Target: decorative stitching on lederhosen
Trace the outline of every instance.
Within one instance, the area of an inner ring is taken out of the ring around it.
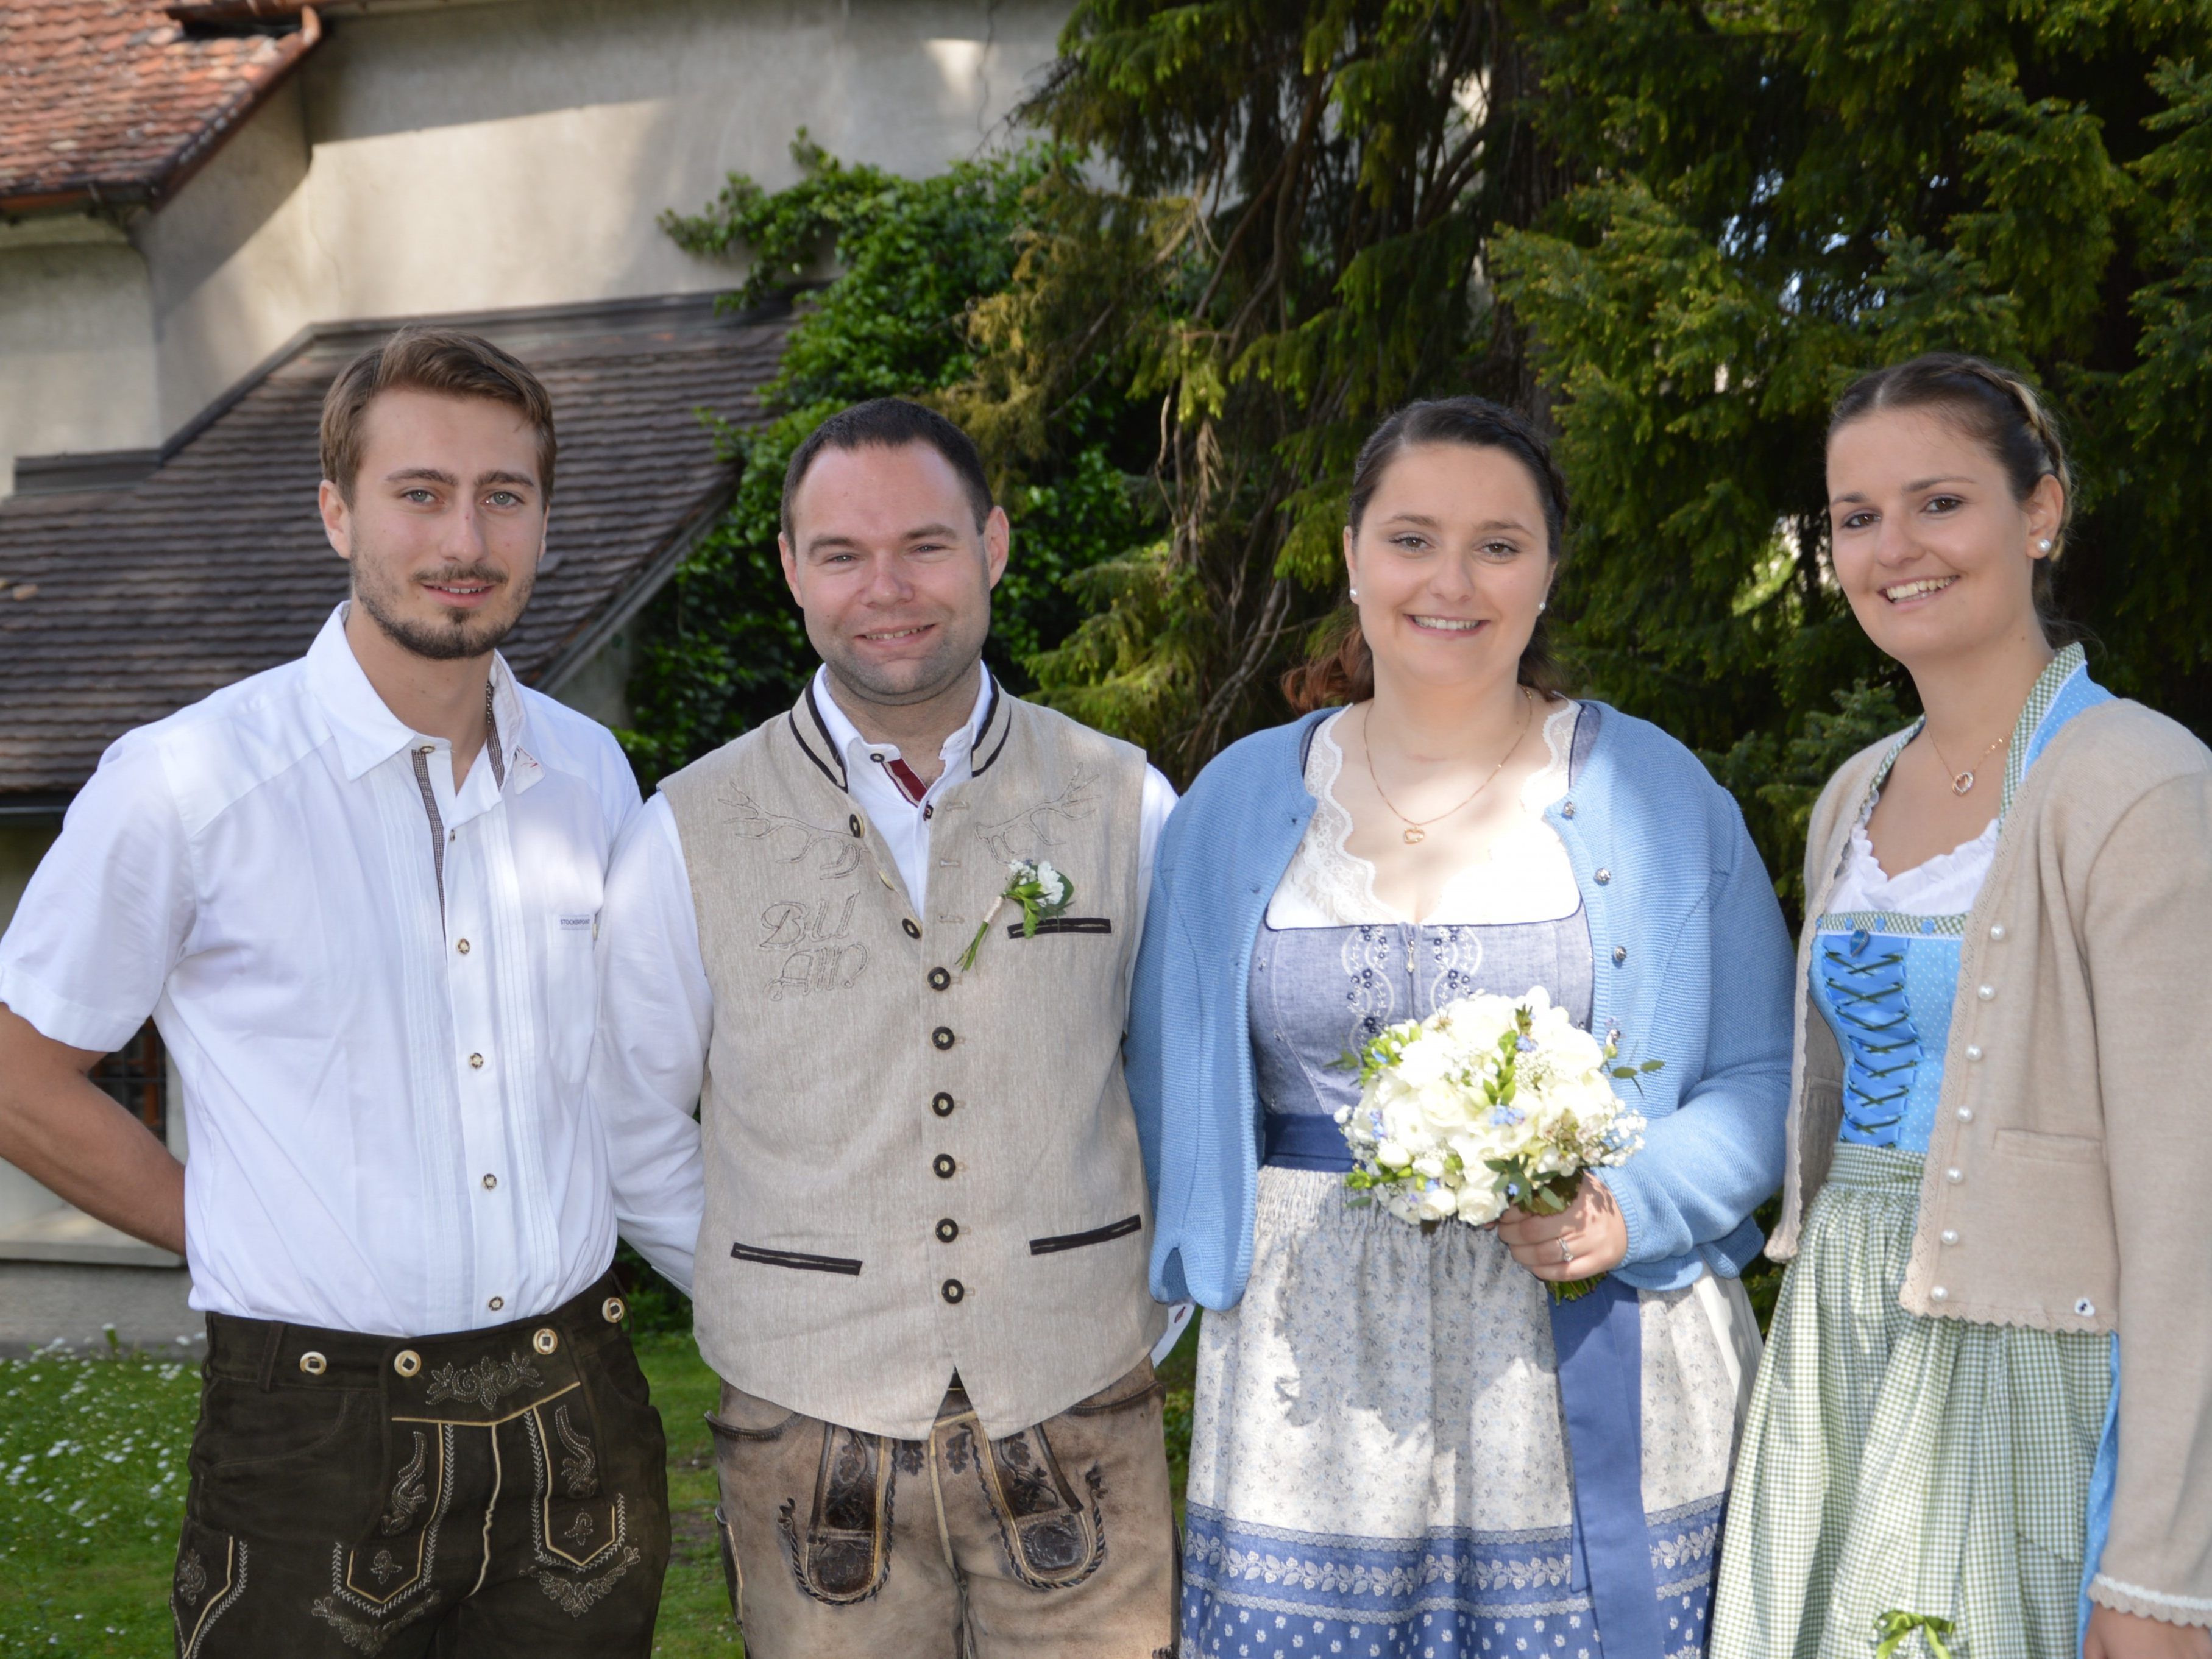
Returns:
[[[239,1600],[246,1588],[249,1546],[231,1534],[216,1533],[187,1517],[171,1589],[170,1605],[178,1639],[179,1659],[195,1659],[213,1624]],[[217,1540],[221,1545],[219,1569],[211,1565]]]
[[[822,1426],[823,1446],[809,1519],[802,1536],[796,1520],[796,1499],[787,1499],[780,1509],[778,1523],[794,1577],[803,1595],[830,1606],[852,1605],[878,1594],[888,1574],[895,1463],[887,1438],[824,1423]]]

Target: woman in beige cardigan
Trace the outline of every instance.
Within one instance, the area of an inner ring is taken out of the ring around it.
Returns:
[[[1827,445],[1833,568],[1861,625],[1914,679],[1926,716],[1842,767],[1814,811],[1806,866],[1808,917],[1799,951],[1790,1169],[1771,1256],[1789,1262],[1733,1480],[1711,1650],[1717,1659],[1864,1659],[1881,1616],[1894,1611],[1950,1620],[1952,1652],[1984,1659],[2212,1659],[2212,1073],[2199,1046],[2212,942],[2212,755],[2183,727],[2093,683],[2078,646],[2054,651],[2040,605],[2069,515],[2067,465],[2050,422],[2022,381],[1979,360],[1940,355],[1865,376],[1837,404]]]

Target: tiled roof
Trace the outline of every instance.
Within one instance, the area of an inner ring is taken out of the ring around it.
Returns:
[[[89,202],[116,204],[154,200],[181,181],[301,58],[320,36],[312,11],[290,33],[208,33],[189,28],[148,0],[0,0],[0,210],[23,212]]]
[[[15,497],[0,505],[0,804],[73,793],[116,735],[303,652],[347,585],[344,568],[325,543],[316,507],[319,401],[337,368],[383,329],[321,334],[247,386],[142,483],[112,494]],[[704,298],[463,324],[503,343],[539,373],[554,399],[561,456],[547,557],[528,613],[502,649],[526,683],[583,653],[726,501],[733,477],[697,414],[702,408],[742,426],[762,418],[757,389],[776,370],[782,321],[716,318]]]

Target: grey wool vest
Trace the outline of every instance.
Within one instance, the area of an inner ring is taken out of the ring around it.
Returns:
[[[842,1426],[908,1439],[926,1437],[956,1371],[991,1437],[1009,1435],[1056,1414],[1130,1370],[1164,1327],[1146,1286],[1152,1218],[1120,1053],[1138,917],[1142,753],[1051,711],[996,694],[973,752],[974,777],[935,803],[926,914],[915,913],[889,851],[854,800],[809,690],[796,708],[664,781],[691,882],[714,1019],[702,1101],[706,1197],[695,1284],[697,1334],[704,1358],[738,1389]],[[969,972],[957,960],[1006,882],[1009,860],[1043,859],[1071,878],[1069,908],[1024,939],[1018,906],[1000,908]]]

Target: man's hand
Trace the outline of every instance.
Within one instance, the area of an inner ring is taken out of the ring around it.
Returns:
[[[1584,1174],[1577,1199],[1564,1211],[1553,1215],[1534,1215],[1516,1207],[1509,1208],[1496,1224],[1498,1237],[1506,1243],[1516,1259],[1539,1279],[1559,1283],[1592,1278],[1610,1271],[1624,1260],[1628,1244],[1625,1220],[1605,1184],[1593,1174]]]
[[[2084,1646],[2084,1659],[2212,1659],[2212,1628],[2178,1625],[2135,1615],[2094,1603]]]
[[[88,1079],[88,1070],[104,1056],[52,1041],[4,1005],[0,1005],[0,1158],[22,1170],[82,1211],[118,1229],[180,1255],[185,1250],[183,1165],[142,1123]]]

